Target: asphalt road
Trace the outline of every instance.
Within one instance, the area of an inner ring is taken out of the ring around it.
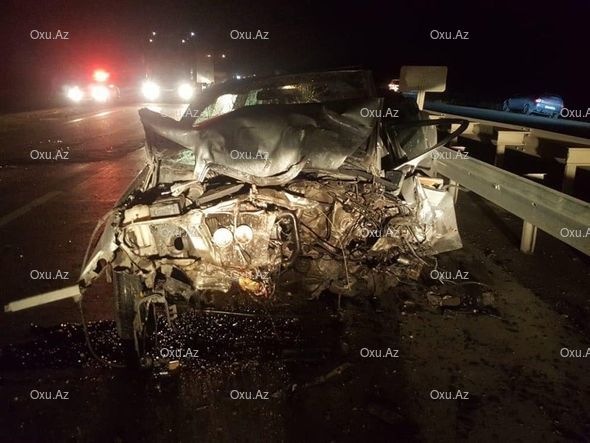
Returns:
[[[590,283],[589,260],[540,232],[535,256],[523,256],[518,250],[520,220],[468,193],[461,192],[456,213],[465,248],[439,257],[441,269],[468,272],[470,285],[443,285],[425,278],[384,298],[343,300],[340,310],[335,299],[303,300],[294,295],[272,308],[256,311],[255,318],[193,313],[180,318],[176,330],[160,334],[163,347],[198,350],[197,357],[182,357],[180,369],[137,372],[102,366],[90,356],[84,344],[79,314],[74,302],[63,301],[22,312],[0,315],[0,441],[9,441],[439,441],[586,441],[590,436],[590,380],[587,376],[590,358],[562,355],[563,348],[586,351],[590,335],[587,290]],[[135,105],[108,109],[59,109],[0,117],[0,166],[1,304],[75,283],[88,240],[97,220],[111,207],[143,165],[142,130]],[[84,302],[91,338],[98,354],[114,362],[121,359],[111,311],[111,289],[105,282],[89,290]],[[468,399],[432,399],[433,392],[468,392]],[[180,106],[161,106],[160,111],[172,116],[183,110]],[[397,356],[375,357],[373,351],[394,350]],[[51,153],[53,159],[40,158],[34,151]]]
[[[2,269],[11,277],[3,286],[0,298],[2,303],[75,283],[79,274],[80,261],[84,254],[87,242],[98,219],[113,205],[145,163],[143,151],[143,131],[137,111],[142,105],[107,108],[60,108],[30,113],[9,114],[0,119],[0,194],[2,198],[0,225],[3,241],[0,262]],[[150,106],[173,117],[184,110],[182,105],[169,106]],[[2,323],[5,340],[18,329]]]

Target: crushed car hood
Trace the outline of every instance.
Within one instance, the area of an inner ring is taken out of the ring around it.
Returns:
[[[203,181],[209,170],[216,165],[254,177],[271,177],[286,172],[295,165],[305,163],[306,167],[329,170],[336,170],[354,153],[367,142],[377,123],[376,112],[382,105],[381,98],[362,98],[320,103],[290,104],[274,104],[244,107],[221,116],[209,119],[193,127],[147,109],[141,109],[139,113],[146,132],[147,147],[150,157],[160,165],[161,182],[191,179]]]

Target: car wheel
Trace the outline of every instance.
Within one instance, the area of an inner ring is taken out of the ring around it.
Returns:
[[[510,108],[508,102],[509,101],[504,101],[503,103],[502,110],[505,112],[510,112]]]
[[[142,286],[141,279],[137,276],[129,274],[125,272],[113,272],[113,288],[115,308],[115,315],[117,327],[117,331],[121,339],[122,346],[125,360],[128,366],[137,367],[140,355],[135,343],[134,321],[135,317],[135,299],[142,293]]]
[[[530,113],[530,108],[528,104],[526,104],[523,109],[523,114],[529,115]]]
[[[558,119],[559,117],[559,113],[553,113],[551,116],[552,119]]]

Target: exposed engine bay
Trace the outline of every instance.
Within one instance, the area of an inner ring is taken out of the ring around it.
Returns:
[[[119,247],[112,264],[116,271],[124,270],[141,276],[147,290],[159,292],[169,297],[180,296],[189,299],[200,291],[213,290],[224,292],[239,288],[259,296],[270,297],[287,271],[300,274],[295,280],[317,296],[324,288],[348,295],[365,292],[374,282],[375,274],[388,275],[388,285],[394,285],[396,280],[418,274],[424,256],[460,247],[456,227],[451,217],[441,219],[440,214],[453,205],[445,191],[424,188],[417,177],[407,177],[406,197],[389,192],[381,185],[348,177],[336,178],[321,174],[303,174],[280,190],[248,184],[225,184],[207,190],[197,198],[191,188],[180,196],[172,198],[159,196],[149,200],[145,194],[133,199],[136,204],[121,212],[120,227],[115,237]]]

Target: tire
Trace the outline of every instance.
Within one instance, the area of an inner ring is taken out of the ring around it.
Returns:
[[[505,112],[510,112],[510,109],[508,100],[507,100],[503,102],[502,110]]]
[[[560,115],[559,113],[553,113],[551,116],[552,119],[558,119]]]
[[[135,299],[142,293],[142,283],[140,277],[123,272],[113,272],[113,290],[115,309],[115,316],[117,327],[117,331],[120,336],[125,360],[128,366],[137,366],[139,362],[139,354],[135,344],[134,320],[135,316]]]
[[[530,115],[530,108],[528,104],[525,104],[523,108],[523,114],[528,115]]]

